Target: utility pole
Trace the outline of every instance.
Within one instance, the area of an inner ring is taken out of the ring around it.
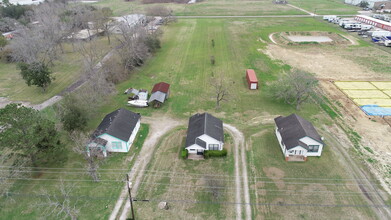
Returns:
[[[130,179],[128,174],[126,174],[126,177],[128,178],[126,178],[128,190],[130,204],[131,208],[132,216],[132,220],[135,220],[134,210],[133,207],[132,198],[131,194],[132,182],[130,182]]]

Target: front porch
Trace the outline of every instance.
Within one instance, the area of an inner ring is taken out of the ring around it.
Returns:
[[[205,159],[203,154],[197,154],[189,153],[187,159],[194,160],[203,160]]]
[[[291,163],[291,161],[298,162],[305,162],[307,159],[308,158],[302,155],[289,155],[291,156],[287,156],[285,159],[286,161],[290,161]]]

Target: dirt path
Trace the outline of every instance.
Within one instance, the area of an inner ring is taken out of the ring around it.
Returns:
[[[304,12],[310,15],[311,16],[318,16],[316,14],[308,11],[299,7],[295,6],[291,4],[286,4],[289,6],[296,9]]]
[[[224,124],[224,128],[228,130],[229,133],[233,136],[235,149],[235,153],[234,157],[235,161],[235,177],[236,191],[235,195],[236,209],[236,219],[242,219],[241,204],[241,184],[240,177],[242,177],[243,182],[245,210],[246,215],[246,219],[251,220],[252,216],[251,211],[249,188],[247,171],[246,152],[244,143],[245,141],[243,133],[239,131],[236,127],[228,124]],[[241,160],[242,169],[240,174],[240,169],[239,160]],[[238,152],[240,147],[240,153]]]
[[[149,134],[145,141],[133,167],[129,174],[132,182],[133,181],[132,196],[137,196],[137,191],[139,187],[143,177],[146,168],[153,155],[154,150],[157,145],[158,141],[166,134],[171,130],[180,125],[185,125],[186,122],[174,119],[167,116],[161,115],[155,115],[152,117],[142,117],[142,123],[150,124],[150,129]],[[128,199],[126,199],[127,193],[126,184],[121,192],[121,193],[109,218],[111,220],[115,220],[117,217],[122,206],[125,200],[126,200],[124,207],[121,214],[120,213],[119,219],[124,220],[128,218],[130,210],[130,203]]]

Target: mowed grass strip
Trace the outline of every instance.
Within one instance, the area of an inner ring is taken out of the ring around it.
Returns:
[[[273,4],[272,1],[265,0],[259,1],[249,0],[251,1],[231,0],[206,0],[198,2],[194,4],[160,3],[152,4],[142,4],[142,1],[138,0],[134,1],[112,0],[103,0],[92,4],[101,7],[110,7],[113,11],[115,16],[121,16],[134,13],[144,13],[148,8],[156,6],[156,5],[165,6],[173,10],[174,14],[178,16],[196,16],[215,15],[219,16],[226,15],[238,16],[262,15],[304,15],[306,13],[286,5]]]
[[[378,98],[385,99],[389,98],[389,96],[381,91],[379,90],[343,90],[350,98],[357,99],[367,98],[369,99]]]
[[[378,89],[383,90],[391,90],[391,82],[369,82],[372,84],[378,88]]]
[[[357,11],[362,10],[358,7],[353,5],[344,4],[344,0],[290,0],[289,3],[314,13],[322,15],[331,14],[340,14],[338,15],[346,14],[352,14],[352,15],[357,13]]]
[[[335,84],[338,87],[343,90],[347,90],[351,89],[358,90],[362,89],[363,90],[377,90],[377,88],[369,82],[365,82],[345,81],[336,81]]]
[[[391,107],[391,99],[353,99],[354,102],[360,106],[365,105],[377,105],[381,107]]]

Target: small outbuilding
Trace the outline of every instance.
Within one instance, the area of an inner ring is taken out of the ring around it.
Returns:
[[[292,114],[286,117],[280,116],[274,119],[276,126],[275,133],[282,151],[284,155],[286,161],[306,161],[308,156],[321,156],[324,144],[323,139],[318,133],[314,127],[310,122],[299,116],[295,114]]]
[[[256,76],[255,71],[252,69],[247,69],[246,72],[246,77],[249,89],[251,90],[255,90],[258,89],[258,80]]]
[[[164,82],[160,82],[160,83],[155,84],[151,92],[151,95],[148,102],[153,106],[156,107],[160,107],[162,103],[163,103],[169,98],[170,92],[170,84]]]
[[[105,116],[105,117],[100,124],[93,134],[92,139],[88,145],[87,150],[93,147],[100,149],[105,157],[107,156],[107,152],[128,152],[133,142],[140,127],[140,114],[135,113],[122,108],[114,111]]]
[[[203,155],[205,150],[223,150],[224,141],[223,122],[219,119],[215,117],[208,113],[201,114],[197,113],[189,118],[189,122],[185,147],[189,154],[196,154]]]

